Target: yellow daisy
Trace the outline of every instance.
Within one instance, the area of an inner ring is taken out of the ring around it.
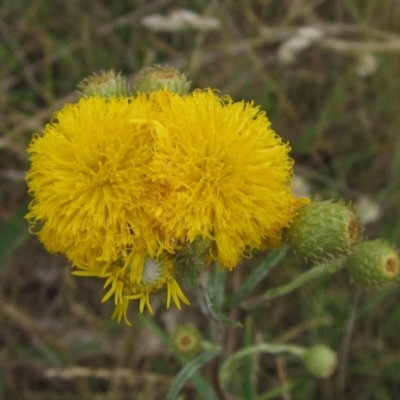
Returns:
[[[117,261],[131,249],[145,249],[153,256],[161,245],[154,233],[157,229],[149,211],[161,198],[163,189],[148,178],[148,164],[152,161],[154,142],[153,116],[157,109],[144,94],[136,98],[112,98],[108,100],[100,97],[83,98],[77,104],[68,104],[56,114],[51,123],[46,126],[43,137],[36,134],[29,147],[31,166],[26,178],[33,199],[27,218],[31,220],[39,236],[49,251],[64,253],[76,264],[98,261]]]
[[[185,304],[190,305],[189,301],[182,291],[175,278],[175,270],[173,261],[167,254],[162,254],[157,258],[147,257],[143,254],[131,252],[127,257],[124,264],[120,263],[114,263],[103,266],[94,267],[93,264],[86,266],[81,265],[79,270],[72,272],[76,275],[81,276],[94,276],[106,278],[104,286],[107,291],[102,300],[104,302],[111,298],[114,298],[115,308],[112,318],[116,318],[119,323],[123,317],[128,325],[127,312],[130,300],[139,300],[139,309],[141,313],[147,308],[152,314],[154,313],[150,300],[153,295],[166,292],[166,298],[167,308],[169,308],[172,300],[177,307],[181,310],[181,301]]]
[[[110,98],[92,97],[84,98],[75,104],[68,104],[55,115],[51,123],[47,125],[42,136],[35,135],[29,147],[31,166],[26,177],[30,192],[33,197],[27,217],[32,222],[32,228],[49,251],[65,253],[77,269],[74,274],[84,276],[95,276],[106,279],[105,286],[108,290],[102,301],[113,297],[116,305],[115,317],[119,320],[126,317],[129,300],[138,299],[141,313],[146,306],[152,313],[150,298],[153,293],[166,290],[168,308],[172,300],[180,309],[180,302],[189,303],[174,277],[172,262],[164,260],[157,269],[150,261],[166,249],[173,253],[177,244],[175,237],[166,237],[152,214],[154,206],[162,201],[165,189],[163,185],[150,179],[149,174],[154,151],[156,131],[164,128],[156,121],[164,96],[152,95],[140,95],[135,98]]]
[[[239,102],[235,103],[228,97],[220,99],[214,91],[197,91],[187,96],[172,96],[165,92],[168,101],[164,101],[162,111],[157,117],[160,124],[155,137],[155,153],[151,168],[153,181],[164,185],[167,189],[162,202],[154,205],[154,212],[167,236],[173,236],[181,242],[192,241],[199,236],[213,240],[216,247],[216,257],[224,267],[233,268],[248,251],[254,248],[260,249],[281,245],[281,230],[290,224],[296,212],[307,200],[294,198],[290,188],[293,161],[288,154],[290,149],[271,128],[270,123],[264,112],[250,103]]]

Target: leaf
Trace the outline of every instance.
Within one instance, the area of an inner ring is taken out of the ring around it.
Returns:
[[[248,400],[254,400],[255,388],[255,362],[254,358],[250,356],[246,356],[243,360],[242,367],[240,375],[242,380],[242,391],[241,398]],[[246,319],[244,334],[244,340],[243,347],[248,347],[253,343],[254,325],[254,320],[252,316],[248,315]]]
[[[216,309],[220,310],[222,306],[224,300],[225,288],[226,270],[222,268],[216,263],[215,270],[209,280],[209,294]]]
[[[204,400],[219,400],[212,387],[201,375],[198,371],[195,371],[191,378],[193,383]],[[143,321],[148,327],[154,331],[154,332],[163,343],[163,344],[170,347],[170,339],[168,335],[153,321],[153,319],[149,318],[144,315],[138,315],[139,320]],[[187,364],[187,360],[182,357],[177,357],[180,363],[184,366]],[[213,350],[217,353],[215,349]]]
[[[286,252],[286,249],[280,250],[272,250],[268,255],[264,261],[255,269],[240,287],[237,291],[230,296],[225,303],[225,308],[230,308],[238,304],[244,300],[251,292],[269,273],[281,260],[284,256]]]
[[[211,300],[208,304],[208,308],[213,318],[222,323],[226,325],[231,326],[237,328],[241,328],[243,325],[239,322],[231,319],[222,313],[218,311],[213,303],[213,299],[209,299]]]
[[[221,308],[223,300],[224,286],[224,280],[225,272],[221,270],[217,270],[212,278],[208,273],[202,273],[202,283],[201,287],[204,297],[207,309],[212,318],[224,324],[235,327],[242,327],[241,323],[233,320],[228,317],[221,312]]]
[[[180,391],[187,381],[205,364],[215,357],[221,350],[212,349],[205,352],[200,355],[186,364],[176,377],[166,396],[166,400],[176,400],[177,397]],[[210,397],[209,399],[217,400],[217,397]]]

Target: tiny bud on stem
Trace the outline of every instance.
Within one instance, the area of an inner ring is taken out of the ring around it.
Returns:
[[[145,68],[139,72],[134,81],[134,88],[135,92],[141,92],[148,93],[159,90],[166,89],[177,94],[182,95],[188,94],[191,83],[187,80],[186,75],[173,68],[157,65]]]
[[[94,74],[85,78],[77,85],[80,89],[79,94],[82,96],[97,96],[109,98],[113,96],[119,96],[117,97],[128,96],[131,94],[127,83],[125,78],[119,73],[117,74],[112,70],[108,71],[101,71],[100,75]]]
[[[183,325],[175,330],[171,336],[171,341],[172,347],[176,354],[188,358],[190,358],[194,356],[200,351],[202,343],[202,338],[198,330],[194,326],[190,325]]]
[[[307,370],[312,374],[317,377],[323,378],[328,377],[333,374],[336,368],[337,364],[337,358],[336,354],[333,350],[326,346],[322,345],[315,345],[306,350],[302,356],[304,364]]]

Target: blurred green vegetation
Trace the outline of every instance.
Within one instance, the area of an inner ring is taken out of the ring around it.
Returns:
[[[78,279],[69,275],[70,267],[63,257],[48,254],[34,236],[28,235],[27,222],[23,219],[29,198],[24,181],[24,171],[29,167],[25,150],[34,132],[39,133],[55,111],[66,102],[76,100],[76,84],[87,75],[112,68],[127,75],[130,81],[143,66],[162,63],[187,71],[194,88],[214,87],[238,100],[251,100],[265,109],[277,133],[290,142],[300,186],[308,185],[313,199],[342,198],[356,205],[363,197],[376,204],[378,212],[365,227],[366,238],[382,237],[399,246],[400,228],[400,2],[396,0],[227,0],[197,1],[149,0],[22,1],[2,0],[0,8],[0,400],[85,399],[163,399],[180,366],[168,346],[166,333],[182,322],[191,322],[200,328],[208,340],[210,335],[204,328],[204,317],[195,306],[180,312],[158,310],[153,322],[132,312],[133,328],[110,321],[111,308],[100,304],[102,289],[95,279]],[[383,400],[400,398],[399,353],[400,297],[398,289],[383,293],[367,293],[350,284],[346,273],[308,283],[299,290],[254,311],[234,309],[228,317],[242,322],[245,329],[226,328],[224,353],[229,354],[245,345],[262,341],[290,341],[306,347],[321,341],[338,351],[340,361],[337,373],[331,378],[318,380],[307,374],[302,365],[289,357],[265,355],[247,359],[237,368],[228,399],[313,399]],[[216,18],[219,29],[206,30],[190,27],[181,30],[155,31],[146,26],[144,18],[154,14],[166,16],[179,9],[191,10],[204,18]],[[288,255],[260,285],[259,291],[286,282],[308,267]],[[257,255],[227,276],[227,291],[236,291],[247,275],[266,255]],[[208,389],[200,390],[198,382],[185,386],[185,399],[206,399]],[[213,382],[214,362],[202,370],[208,381]]]

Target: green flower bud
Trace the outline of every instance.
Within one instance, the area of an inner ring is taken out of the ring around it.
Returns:
[[[114,96],[127,96],[131,95],[129,86],[126,81],[126,79],[119,73],[117,74],[112,70],[108,71],[101,71],[100,75],[94,74],[82,80],[77,86],[81,89],[78,93],[82,96],[93,96],[97,95],[99,96],[108,98]]]
[[[191,82],[188,81],[185,74],[180,72],[176,69],[159,65],[145,68],[139,72],[134,81],[134,90],[137,92],[141,92],[148,93],[166,88],[168,91],[183,95],[188,94],[190,88]]]
[[[323,262],[349,255],[353,247],[360,239],[362,229],[357,216],[351,208],[340,202],[334,203],[329,200],[327,201],[312,203],[305,205],[300,209],[298,214],[294,219],[292,224],[284,233],[284,239],[286,242],[299,257],[315,262]]]
[[[177,249],[175,257],[175,262],[176,276],[185,281],[189,282],[195,286],[199,286],[199,271],[210,264],[213,260],[212,254],[213,248],[213,243],[210,239],[197,236],[192,242],[188,243],[188,242]]]
[[[315,345],[306,350],[305,351],[302,356],[304,364],[307,370],[312,374],[317,377],[323,378],[328,377],[333,374],[336,368],[338,360],[335,352],[330,348],[326,346],[322,345]]]
[[[400,267],[399,254],[391,245],[380,239],[376,240],[362,242],[355,246],[353,254],[346,260],[346,266],[352,279],[361,286],[368,289],[383,289],[391,286],[398,282],[400,274]]]
[[[210,239],[197,236],[191,243],[187,243],[178,250],[177,255],[177,259],[179,263],[184,265],[185,269],[189,265],[199,268],[209,265],[212,261],[211,253],[213,248],[213,243]]]
[[[202,345],[202,338],[198,330],[194,326],[190,325],[183,325],[175,330],[171,336],[171,341],[172,347],[176,354],[187,358],[191,358],[195,356],[200,350]]]

